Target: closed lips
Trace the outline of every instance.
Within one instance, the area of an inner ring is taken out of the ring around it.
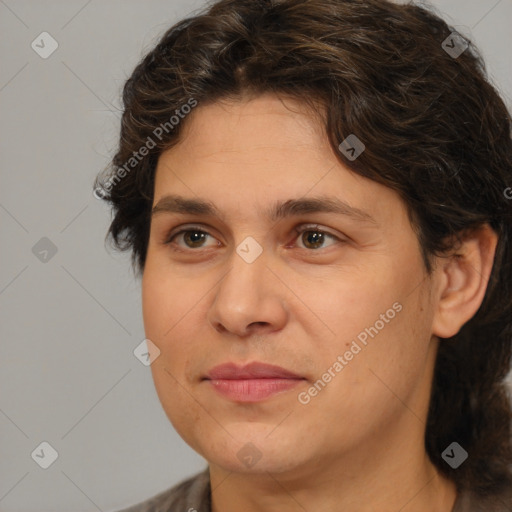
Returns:
[[[225,363],[212,368],[207,374],[205,379],[212,380],[238,380],[261,379],[302,379],[303,377],[281,367],[264,363],[254,362],[244,366],[240,366],[233,363]]]

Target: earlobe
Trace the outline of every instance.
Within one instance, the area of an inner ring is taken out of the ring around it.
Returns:
[[[440,273],[438,291],[436,298],[437,302],[432,327],[432,334],[442,338],[448,338],[457,334],[462,326],[473,317],[478,310],[484,298],[493,264],[497,241],[497,235],[488,224],[472,230],[466,235],[462,244],[454,254],[439,258],[438,267],[436,271]]]

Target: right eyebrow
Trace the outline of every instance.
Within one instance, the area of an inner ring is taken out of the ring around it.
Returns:
[[[153,206],[151,214],[152,216],[163,213],[174,213],[185,214],[210,216],[222,218],[222,216],[214,204],[203,199],[198,199],[186,198],[176,195],[166,195],[161,198],[155,206]]]

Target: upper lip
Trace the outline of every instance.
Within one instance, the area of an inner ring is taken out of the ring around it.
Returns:
[[[293,379],[301,379],[302,377],[290,371],[278,366],[257,362],[253,362],[243,366],[238,365],[230,362],[216,366],[209,371],[205,378],[210,380],[223,379],[229,379],[233,380],[238,379],[278,378]]]

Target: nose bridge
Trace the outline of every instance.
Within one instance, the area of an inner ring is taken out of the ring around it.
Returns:
[[[264,275],[269,272],[266,268],[266,255],[261,254],[253,260],[247,260],[239,254],[244,247],[241,243],[235,253],[234,251],[230,261],[230,269],[225,278],[221,280],[217,294],[217,301],[226,301],[230,308],[235,308],[241,312],[245,310],[249,312],[253,306],[261,297],[261,285],[268,284],[268,276]]]
[[[279,328],[284,321],[286,315],[283,305],[282,291],[278,283],[267,268],[269,254],[265,253],[259,245],[260,249],[255,245],[255,241],[245,239],[233,252],[229,262],[229,270],[221,280],[216,290],[208,315],[210,323],[217,329],[230,331],[241,336],[246,335],[249,329],[254,329],[254,324],[267,329]]]

